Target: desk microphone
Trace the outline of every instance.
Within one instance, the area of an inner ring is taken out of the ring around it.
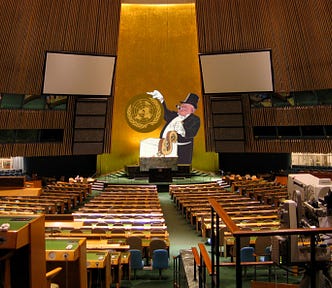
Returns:
[[[10,224],[8,223],[4,223],[0,226],[0,230],[3,232],[7,232],[9,230],[10,226]]]

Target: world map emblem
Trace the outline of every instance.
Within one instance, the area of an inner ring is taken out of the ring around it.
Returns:
[[[126,119],[129,126],[136,131],[146,133],[150,132],[158,128],[163,120],[163,108],[161,103],[150,95],[146,94],[140,94],[133,97],[128,103],[126,110]]]

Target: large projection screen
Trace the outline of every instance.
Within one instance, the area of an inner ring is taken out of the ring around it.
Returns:
[[[203,84],[203,89],[205,94],[216,93],[230,93],[253,92],[272,92],[274,88],[273,85],[273,79],[271,55],[271,50],[265,51],[246,52],[238,53],[212,54],[202,54],[199,56],[200,61],[201,73]]]
[[[76,54],[56,52],[47,52],[46,55],[43,88],[43,94],[72,95],[101,95],[106,96],[111,94],[112,83],[115,65],[116,57],[112,56],[87,55],[83,54]]]

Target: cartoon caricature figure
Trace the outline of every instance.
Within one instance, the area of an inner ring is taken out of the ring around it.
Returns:
[[[157,90],[152,91],[154,92],[146,92],[154,98],[158,100],[162,103],[164,110],[164,119],[166,123],[160,134],[160,138],[166,138],[168,131],[176,131],[177,135],[177,141],[178,164],[191,164],[192,160],[194,139],[200,127],[200,118],[196,115],[194,113],[197,108],[197,104],[200,98],[195,94],[189,93],[184,101],[181,101],[181,104],[177,105],[177,111],[173,111],[168,109],[165,102],[162,94]]]

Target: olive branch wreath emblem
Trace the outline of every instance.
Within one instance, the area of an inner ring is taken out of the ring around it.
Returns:
[[[132,98],[128,104],[126,110],[126,119],[129,126],[133,129],[139,132],[150,132],[156,129],[160,124],[163,118],[163,109],[159,101],[146,94],[141,94]]]

